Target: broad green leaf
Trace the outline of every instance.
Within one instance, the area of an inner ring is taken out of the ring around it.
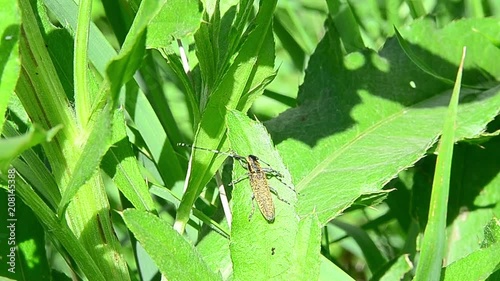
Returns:
[[[321,256],[320,272],[319,281],[329,281],[333,279],[343,281],[343,280],[348,281],[350,281],[355,280],[351,277],[336,265],[329,260],[323,256]]]
[[[299,222],[299,230],[295,241],[293,257],[295,260],[291,262],[296,266],[292,266],[291,275],[298,280],[305,280],[309,279],[316,280],[320,277],[320,260],[321,256],[320,252],[321,232],[320,224],[316,215],[312,214],[313,215],[301,219]]]
[[[154,48],[167,47],[174,38],[181,38],[193,33],[194,33],[200,24],[201,18],[201,13],[199,10],[199,3],[195,0],[170,0],[168,1],[159,1],[163,4],[160,11],[152,20],[148,28],[148,33],[146,45],[149,48]]]
[[[396,35],[402,35],[404,39],[398,36],[398,40],[402,48],[415,65],[425,72],[437,78],[445,80],[451,86],[455,82],[456,69],[459,62],[459,55],[463,46],[467,46],[467,59],[464,65],[464,70],[463,85],[474,87],[481,86],[484,88],[488,86],[479,84],[500,79],[500,65],[491,62],[491,58],[495,57],[500,53],[500,49],[495,46],[488,40],[488,36],[494,37],[500,20],[497,18],[487,18],[485,19],[468,19],[456,21],[448,25],[442,29],[436,29],[435,24],[429,20],[421,20],[416,22],[416,24],[406,26],[400,29],[401,34],[396,33]],[[445,46],[439,43],[447,43]]]
[[[57,126],[53,128],[48,131],[43,130],[38,124],[34,124],[32,128],[29,132],[23,135],[4,139],[0,139],[0,171],[2,172],[6,171],[13,159],[17,157],[26,150],[30,148],[43,142],[49,142],[62,127],[62,125]]]
[[[274,188],[282,199],[286,200],[288,204],[280,200],[273,194],[272,198],[275,209],[275,218],[273,223],[268,222],[261,213],[257,203],[260,199],[261,194],[253,192],[248,179],[236,184],[233,191],[233,218],[230,248],[233,264],[234,276],[235,280],[267,280],[274,278],[296,280],[304,272],[302,266],[308,262],[302,263],[300,269],[293,270],[297,265],[296,255],[307,253],[308,243],[301,245],[296,244],[299,232],[307,242],[309,238],[304,231],[310,231],[313,226],[319,233],[319,227],[310,222],[303,225],[309,230],[299,228],[299,221],[294,208],[298,196],[291,188],[290,176],[273,146],[268,134],[261,124],[251,120],[242,113],[231,110],[227,116],[228,132],[228,138],[232,149],[239,155],[246,156],[251,154],[257,156],[261,161],[262,167],[266,167],[266,162],[273,169],[283,174],[282,181],[290,186],[289,188],[274,177],[268,180],[270,186]],[[235,173],[233,180],[241,177],[247,173],[235,160]],[[256,202],[252,202],[252,194],[254,194]],[[307,256],[302,256],[303,260],[312,258]],[[252,204],[256,205],[252,214]],[[319,238],[316,245],[319,250]],[[248,220],[251,213],[253,218]]]
[[[444,281],[453,280],[485,280],[494,272],[499,270],[500,266],[500,255],[498,254],[500,250],[500,244],[498,242],[486,248],[478,250],[444,268],[442,273]]]
[[[221,275],[223,280],[229,280],[232,273],[232,262],[230,254],[229,246],[230,240],[222,236],[215,232],[211,232],[206,236],[197,244],[197,248],[200,254],[203,258],[209,267],[213,272],[219,272]]]
[[[299,215],[304,216],[315,210],[321,223],[325,224],[349,206],[361,195],[377,192],[401,171],[412,165],[426,153],[440,134],[449,98],[448,85],[424,73],[408,59],[394,39],[387,42],[383,50],[378,54],[368,50],[343,56],[338,39],[333,31],[328,31],[309,62],[309,68],[297,100],[298,107],[285,112],[277,118],[265,123],[294,179],[294,183],[301,195],[297,208]],[[500,106],[500,86],[486,91],[468,91],[461,94],[463,102],[458,109],[456,140],[477,136],[496,115]],[[421,41],[421,45],[437,49],[450,56],[449,44],[427,40],[428,36],[420,36],[421,25],[428,26],[425,22],[415,22],[416,36],[409,27],[404,35]],[[476,63],[493,73],[500,73],[490,60],[479,59],[477,55],[468,57],[467,64],[472,66]],[[425,58],[441,69],[455,65],[427,51]],[[487,46],[477,45],[471,40],[468,50],[480,48],[489,53],[500,55],[500,50]],[[482,82],[483,78],[474,74],[474,69],[464,71],[470,85]],[[469,30],[471,23],[458,23],[450,28],[459,29],[454,33]],[[496,23],[492,20],[483,20],[483,30],[492,30]],[[459,59],[461,53],[457,51],[455,62]],[[432,31],[439,34],[448,30]]]
[[[271,25],[272,15],[277,1],[267,1],[263,2],[255,19],[255,24],[254,28],[244,43],[234,61],[223,77],[221,82],[210,96],[199,125],[195,143],[200,146],[216,149],[226,149],[225,138],[225,121],[227,110],[236,108],[241,96],[253,85],[262,82],[253,80],[257,72],[261,70],[259,58],[266,40],[269,40],[268,31]],[[176,220],[174,227],[182,233],[189,216],[191,207],[205,185],[213,176],[222,163],[223,159],[207,153],[201,154],[194,150],[191,159],[191,174],[186,181],[187,187],[178,210]],[[265,69],[270,66],[263,66]]]
[[[20,28],[20,16],[17,2],[8,3],[2,1],[3,7],[0,11],[0,17],[2,20],[0,23],[0,34],[2,34],[0,49],[0,132],[1,134],[5,118],[5,114],[9,101],[11,95],[15,88],[20,71],[20,65],[18,45]]]
[[[212,272],[194,247],[168,224],[163,220],[154,215],[147,212],[133,209],[128,209],[123,212],[123,217],[126,224],[147,252],[155,262],[163,275],[169,280],[221,280],[217,273]]]

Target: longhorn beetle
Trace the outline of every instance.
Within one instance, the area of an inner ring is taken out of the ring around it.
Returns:
[[[275,218],[275,209],[271,194],[271,192],[274,193],[279,200],[289,205],[290,203],[280,197],[275,189],[268,184],[267,179],[268,175],[275,177],[283,184],[295,192],[293,188],[287,184],[282,180],[283,176],[279,171],[275,170],[268,164],[260,159],[255,155],[241,156],[235,153],[228,153],[217,150],[194,146],[182,143],[178,143],[179,146],[190,147],[211,152],[217,154],[225,155],[238,161],[248,172],[246,175],[238,179],[232,181],[229,185],[233,185],[249,177],[250,184],[253,192],[252,195],[252,210],[249,216],[249,221],[255,212],[254,198],[257,203],[262,214],[268,222],[273,222]],[[269,167],[262,167],[260,163],[267,165]]]

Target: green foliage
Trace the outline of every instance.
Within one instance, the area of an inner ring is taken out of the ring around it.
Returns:
[[[491,1],[259,1],[111,1],[21,0],[3,5],[0,43],[0,177],[1,223],[15,226],[15,231],[2,227],[0,257],[10,260],[15,252],[15,274],[10,263],[1,263],[0,277],[19,280],[160,280],[161,275],[170,280],[460,280],[494,279],[499,276],[500,128],[500,74],[498,33],[500,5]],[[275,221],[267,221],[256,204],[245,168],[233,155],[257,155],[262,166],[279,172],[267,177],[275,210]],[[181,147],[176,143],[185,143],[219,152]],[[460,56],[465,45],[468,51],[462,64]]]

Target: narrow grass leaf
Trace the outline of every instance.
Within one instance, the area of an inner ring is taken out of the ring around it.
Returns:
[[[154,212],[155,208],[149,189],[142,176],[127,136],[126,133],[125,122],[123,114],[123,110],[119,110],[114,113],[113,128],[113,133],[112,146],[102,160],[101,167],[113,180],[117,187],[132,204],[136,209]]]
[[[0,212],[0,219],[6,222],[5,232],[3,229],[1,235],[6,235],[5,242],[0,245],[0,250],[4,253],[3,257],[4,261],[0,266],[1,275],[9,277],[19,281],[40,280],[50,280],[51,269],[47,259],[45,231],[40,222],[32,219],[37,215],[17,196],[11,196],[16,194],[16,183],[10,185],[11,189],[9,191],[0,190],[0,202],[8,202],[9,209],[5,203],[6,212]],[[8,179],[16,181],[18,175]],[[16,201],[10,201],[13,197]],[[11,232],[15,230],[15,234]]]
[[[287,32],[288,36],[292,37],[294,43],[299,45],[301,50],[306,54],[310,54],[314,51],[315,45],[315,40],[311,35],[312,33],[307,30],[307,23],[303,21],[302,15],[297,12],[297,7],[294,3],[290,2],[280,2],[277,9],[276,14],[280,26]]]
[[[32,189],[23,181],[21,180],[16,182],[16,189],[21,198],[26,203],[36,215],[38,219],[45,227],[48,232],[52,235],[48,237],[52,237],[59,242],[73,259],[87,279],[91,280],[102,281],[106,280],[94,260],[74,234],[66,224],[60,222],[54,213]]]
[[[418,263],[415,276],[415,280],[439,280],[440,277],[446,243],[446,223],[448,202],[451,173],[451,168],[453,153],[459,98],[463,67],[466,53],[466,49],[464,46],[462,57],[449,106],[445,119],[442,137],[439,143],[438,154],[432,189],[428,221],[425,230]]]
[[[56,209],[61,197],[61,195],[55,180],[54,176],[37,154],[31,149],[24,151],[19,158],[13,160],[12,165],[25,179],[34,188],[44,197],[53,209]],[[15,127],[9,120],[5,123],[3,135],[8,138],[11,137],[17,137],[21,135],[14,127]]]
[[[148,18],[153,17],[158,8],[155,1],[145,1],[153,3],[145,3],[140,21],[134,26],[135,30],[129,38],[126,49],[122,49],[120,57],[116,57],[116,52],[92,21],[90,27],[89,59],[103,77],[106,75],[106,68],[109,62],[115,58],[113,65],[109,71],[112,79],[117,86],[113,86],[115,91],[121,87],[119,80],[123,82],[128,80],[131,74],[134,74],[134,68],[141,63],[143,49],[142,51],[140,46],[144,41],[144,28],[148,21]],[[127,97],[125,106],[128,113],[132,118],[140,132],[153,156],[157,165],[163,167],[160,171],[164,180],[166,185],[170,186],[183,174],[178,161],[171,161],[176,158],[174,152],[159,121],[147,100],[141,92],[137,93],[137,88],[130,87],[126,88],[138,98]],[[77,12],[77,6],[72,2],[63,3],[58,0],[47,0],[46,4],[49,9],[68,30],[76,30],[76,21],[74,16]],[[127,78],[121,79],[114,77],[127,68]],[[134,53],[132,60],[126,53]],[[174,175],[174,177],[165,176],[167,175]],[[116,96],[117,92],[112,95]]]
[[[348,53],[364,49],[365,45],[362,38],[359,24],[353,12],[349,3],[342,3],[339,1],[327,1],[329,12],[341,39]]]
[[[141,5],[128,34],[124,42],[119,54],[109,65],[106,70],[107,77],[110,84],[110,90],[113,101],[117,99],[120,88],[127,82],[130,80],[139,67],[143,59],[145,50],[146,32],[146,27],[154,16],[158,13],[159,7],[159,3],[155,1],[143,1]]]
[[[376,272],[382,268],[387,261],[383,256],[381,252],[377,247],[374,242],[370,237],[367,232],[360,228],[340,221],[333,221],[332,223],[340,228],[345,231],[348,236],[354,239],[359,246],[369,267],[371,272]]]
[[[190,243],[163,220],[150,213],[133,209],[128,209],[123,212],[123,217],[126,224],[147,252],[155,262],[162,274],[169,280],[222,280],[218,275],[210,270],[197,251]]]
[[[55,67],[52,61],[47,48],[31,3],[24,1],[19,2],[22,13],[24,33],[20,41],[20,52],[23,59],[23,71],[16,88],[16,93],[33,121],[38,123],[47,129],[61,124],[65,124],[55,139],[57,144],[49,144],[44,148],[51,151],[47,153],[50,161],[54,164],[53,169],[55,174],[63,173],[59,170],[64,169],[65,157],[69,157],[75,153],[70,142],[66,142],[66,140],[75,138],[77,129],[73,117],[73,113]],[[30,103],[30,107],[25,105]],[[62,155],[64,152],[67,156]]]
[[[133,126],[138,130],[146,145],[152,159],[156,166],[165,186],[171,188],[178,181],[182,180],[185,174],[180,164],[177,156],[170,139],[156,115],[153,108],[144,94],[134,94],[135,98],[127,98],[125,106],[129,115],[133,122]]]
[[[62,125],[57,126],[53,128],[48,131],[43,130],[38,124],[34,124],[32,128],[29,132],[23,135],[4,139],[0,139],[0,171],[6,171],[13,159],[17,157],[26,150],[30,148],[43,142],[49,142],[54,136],[62,127]]]

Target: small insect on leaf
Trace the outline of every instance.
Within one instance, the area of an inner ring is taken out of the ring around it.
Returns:
[[[249,220],[251,219],[255,210],[254,200],[256,201],[263,216],[270,223],[274,221],[275,217],[275,208],[271,193],[274,193],[279,200],[289,205],[291,204],[279,196],[276,190],[269,185],[267,178],[269,176],[275,177],[282,183],[293,191],[296,191],[282,180],[283,176],[280,172],[271,168],[269,164],[261,160],[256,155],[248,155],[247,157],[241,156],[235,153],[222,152],[217,150],[193,146],[186,144],[180,143],[177,145],[208,151],[213,153],[225,155],[238,161],[243,168],[247,170],[247,173],[242,177],[231,182],[230,185],[234,185],[248,178],[252,189],[252,210],[249,216]],[[265,164],[268,167],[262,167],[261,163]]]

